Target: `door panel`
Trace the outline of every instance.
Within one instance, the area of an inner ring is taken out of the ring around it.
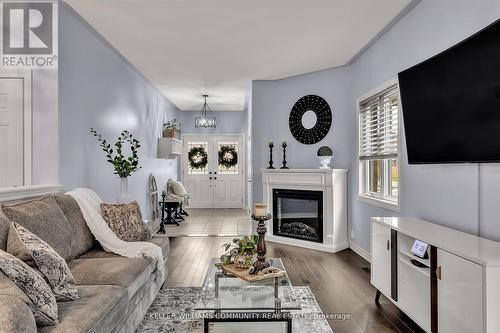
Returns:
[[[243,201],[245,156],[242,144],[243,139],[243,135],[208,135],[204,136],[192,135],[183,135],[183,142],[182,173],[184,182],[187,186],[186,188],[190,196],[190,203],[191,207],[218,208],[242,208],[244,205]],[[188,155],[191,150],[193,155],[193,148],[198,149],[202,146],[208,157],[206,166],[194,168],[189,165]],[[223,163],[219,163],[219,157],[228,161],[236,159],[237,163],[229,167]]]
[[[244,175],[243,171],[244,165],[244,156],[242,148],[242,136],[214,136],[214,147],[217,152],[217,164],[216,168],[217,172],[216,178],[216,192],[221,194],[215,196],[214,207],[221,208],[243,208],[243,191]],[[230,167],[225,166],[221,161],[221,159],[236,159],[237,163]],[[227,153],[228,149],[231,149],[232,153]]]
[[[186,188],[190,198],[189,202],[192,207],[212,207],[213,205],[212,186],[209,178],[212,159],[212,147],[209,136],[186,136],[183,143],[182,166],[183,182],[187,184]],[[200,164],[194,166],[189,163],[188,156],[191,152],[193,156],[193,160]],[[203,164],[203,155],[206,155],[206,160]]]
[[[387,296],[391,295],[391,250],[390,246],[391,234],[391,229],[372,221],[372,255],[371,278],[371,282],[376,288]]]
[[[24,86],[23,79],[0,79],[0,188],[5,187],[20,186],[24,186],[24,118],[23,95]]]
[[[442,250],[438,249],[437,259],[439,272],[438,277],[438,333],[469,332],[483,332],[483,270],[481,266],[477,264]]]

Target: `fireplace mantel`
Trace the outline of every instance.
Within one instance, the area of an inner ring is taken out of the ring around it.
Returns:
[[[271,213],[273,210],[273,189],[279,189],[321,191],[323,192],[323,239],[322,243],[313,242],[274,235],[272,221],[269,222],[266,239],[271,242],[281,243],[330,252],[335,252],[348,248],[347,233],[347,169],[262,169],[263,200],[268,206]]]

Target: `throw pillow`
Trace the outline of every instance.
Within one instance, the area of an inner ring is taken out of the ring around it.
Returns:
[[[107,204],[103,203],[101,204],[102,216],[110,228],[116,235],[119,238],[124,241],[132,242],[137,241],[145,241],[147,238],[147,232],[145,224],[144,224],[138,203],[134,201],[134,202],[127,204]]]
[[[169,180],[169,185],[175,195],[183,197],[188,196],[188,194],[183,184],[180,182],[175,181],[171,180],[170,182]]]
[[[21,225],[38,236],[56,250],[56,252],[66,259],[70,259],[73,246],[72,237],[73,230],[69,222],[53,196],[46,196],[48,197],[35,198],[18,201],[7,204],[2,204],[1,208],[6,217],[11,221]]]
[[[0,249],[0,270],[18,286],[29,298],[32,302],[28,304],[33,312],[37,325],[55,325],[59,323],[58,318],[58,311],[56,299],[50,288],[42,277],[37,272],[22,261],[14,256]]]
[[[79,298],[75,280],[66,262],[56,251],[40,238],[22,226],[16,223],[12,223],[10,227],[6,251],[24,261],[33,262],[41,273],[43,274],[51,287],[57,301],[68,301],[75,300]]]

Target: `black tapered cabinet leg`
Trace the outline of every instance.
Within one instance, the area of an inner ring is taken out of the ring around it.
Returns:
[[[375,302],[376,304],[380,304],[380,302],[381,292],[377,289],[375,298]]]

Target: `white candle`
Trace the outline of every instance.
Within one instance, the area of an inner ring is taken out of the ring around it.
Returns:
[[[266,216],[267,214],[267,205],[263,204],[255,204],[254,211],[254,215],[258,217]]]

